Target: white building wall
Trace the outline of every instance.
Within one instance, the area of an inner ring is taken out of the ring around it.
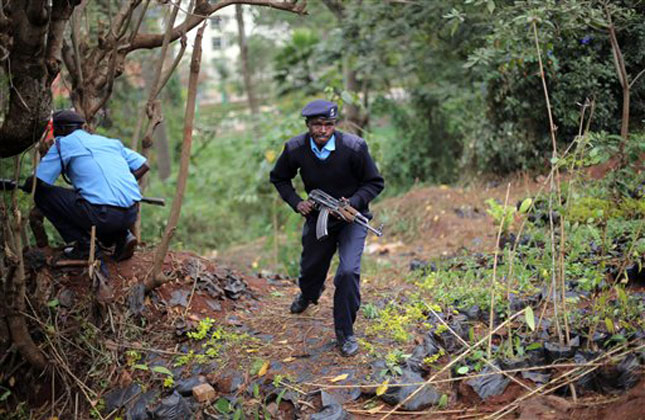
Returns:
[[[219,102],[223,100],[222,89],[221,71],[217,67],[223,67],[227,75],[227,82],[242,78],[238,64],[240,52],[238,41],[238,30],[234,4],[219,10],[208,18],[202,42],[202,61],[200,75],[201,82],[199,95],[201,101],[210,102]],[[265,9],[257,6],[252,10],[252,6],[244,5],[242,7],[247,40],[252,34],[260,34],[270,38],[280,43],[286,40],[289,36],[287,26],[270,28],[254,25],[254,13],[261,13]],[[185,62],[189,62],[198,26],[188,33],[188,44],[184,58]],[[231,92],[227,92],[228,100],[237,100],[241,98],[231,98]],[[180,11],[177,21],[183,20],[185,16]],[[189,3],[184,0],[181,3]]]

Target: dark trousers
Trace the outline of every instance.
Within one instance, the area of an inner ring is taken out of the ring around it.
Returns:
[[[334,253],[338,250],[339,256],[339,265],[334,280],[335,287],[333,312],[335,329],[341,331],[345,336],[353,334],[353,326],[360,304],[360,291],[359,287],[361,258],[367,233],[367,229],[357,224],[350,224],[330,218],[328,230],[330,235],[321,241],[316,239],[316,217],[309,217],[303,226],[302,241],[303,247],[300,264],[300,273],[299,284],[303,297],[312,300],[317,300],[322,291],[325,279]]]
[[[91,226],[96,226],[96,236],[104,246],[111,246],[118,238],[126,233],[128,228],[133,225],[136,220],[138,212],[138,205],[134,205],[128,208],[123,208],[106,205],[97,205],[89,203],[75,190],[39,183],[36,189],[35,203],[44,215],[54,226],[66,243],[77,242],[82,246],[89,245],[90,239]]]

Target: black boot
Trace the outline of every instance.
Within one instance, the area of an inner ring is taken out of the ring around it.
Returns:
[[[137,240],[135,236],[128,230],[118,239],[117,239],[113,256],[113,259],[118,262],[126,260],[132,257],[135,251],[137,244]]]
[[[295,297],[295,298],[292,303],[290,308],[290,312],[294,314],[298,314],[304,312],[311,303],[313,303],[313,302],[306,298],[300,293]]]
[[[353,356],[358,353],[359,348],[357,340],[354,335],[347,335],[341,330],[336,330],[337,346],[339,347],[341,355],[345,357]]]

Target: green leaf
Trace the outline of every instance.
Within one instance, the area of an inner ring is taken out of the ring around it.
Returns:
[[[0,394],[0,402],[2,402],[6,400],[12,393],[10,390],[6,390],[1,396]]]
[[[627,305],[628,303],[628,298],[623,288],[618,286],[615,286],[614,289],[616,290],[618,298],[623,305]]]
[[[535,331],[535,320],[534,313],[531,307],[527,306],[525,310],[525,320],[528,326],[531,330],[531,331]]]
[[[347,104],[354,104],[354,99],[351,93],[347,91],[343,90],[341,94],[341,99]]]
[[[276,399],[276,405],[278,405],[279,406],[281,401],[287,390],[286,388],[283,388],[279,393]]]
[[[458,20],[454,20],[451,26],[450,35],[453,36],[455,34],[459,27],[459,22]]]
[[[464,375],[469,372],[469,367],[467,366],[461,366],[455,371],[460,375]]]
[[[487,3],[487,8],[489,12],[490,13],[492,14],[494,12],[495,8],[495,4],[493,0],[488,0]]]
[[[238,408],[235,412],[233,416],[233,420],[241,420],[242,418],[243,413],[242,408]]]
[[[553,157],[550,159],[550,163],[553,165],[555,165],[559,162],[559,158],[557,157]]]
[[[224,398],[219,398],[215,404],[215,408],[222,414],[226,414],[230,413],[231,409],[232,409],[230,404],[228,400]]]
[[[538,342],[536,342],[531,344],[526,347],[526,351],[536,350],[540,348],[542,348],[542,344]]]
[[[131,367],[134,369],[137,369],[147,371],[149,370],[149,367],[147,365],[143,364],[135,364]]]
[[[50,301],[47,304],[48,307],[53,308],[57,307],[59,304],[60,303],[58,299],[54,299]]]
[[[613,321],[609,318],[605,318],[605,324],[608,331],[609,332],[612,334],[616,333],[615,332],[615,329]]]
[[[438,402],[438,408],[442,409],[446,407],[448,403],[448,395],[446,394],[442,394]]]
[[[173,376],[172,372],[170,370],[163,366],[155,366],[151,368],[152,371],[157,373],[164,374],[169,376]]]
[[[520,206],[520,210],[519,211],[524,214],[528,212],[529,209],[532,204],[532,199],[530,198],[528,198],[524,200]]]

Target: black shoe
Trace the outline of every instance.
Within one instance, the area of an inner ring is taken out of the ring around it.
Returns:
[[[118,262],[126,260],[132,257],[135,251],[138,242],[135,236],[128,230],[128,231],[116,241],[115,248],[113,255],[113,259]]]
[[[303,296],[300,292],[295,298],[292,303],[290,308],[290,312],[294,314],[298,314],[304,312],[311,303],[315,303],[304,297]]]
[[[349,335],[339,342],[340,352],[342,356],[346,357],[350,357],[355,355],[358,353],[359,349],[358,343],[356,337],[353,335]]]
[[[69,260],[88,260],[90,253],[90,245],[85,243],[76,243],[76,244],[64,247],[61,258]]]

